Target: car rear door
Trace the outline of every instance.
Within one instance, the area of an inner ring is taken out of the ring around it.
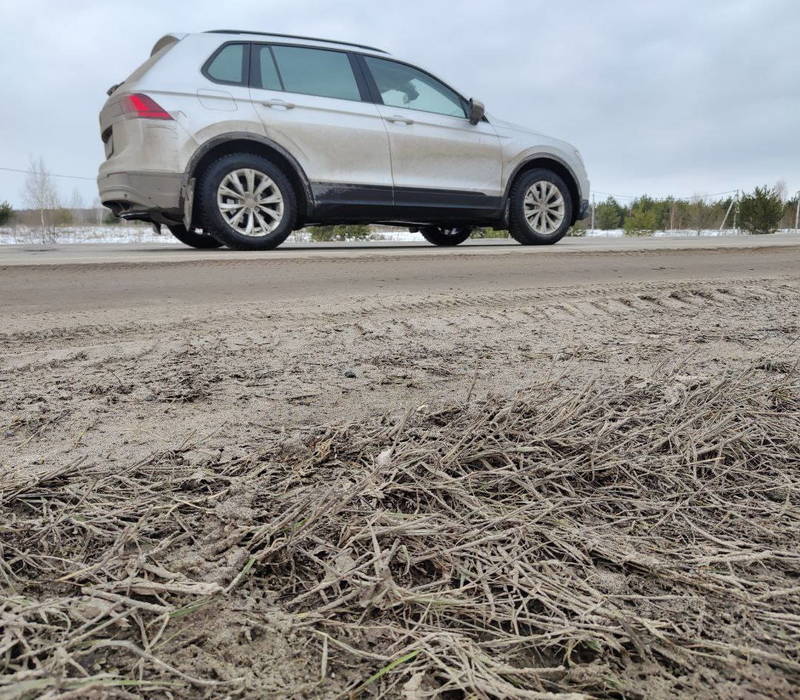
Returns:
[[[381,101],[378,107],[389,132],[395,198],[396,204],[405,205],[460,207],[493,209],[499,206],[501,194],[502,160],[500,140],[492,126],[486,120],[474,125],[468,121],[466,101],[448,86],[426,72],[404,63],[388,59],[363,55],[364,65]]]
[[[327,204],[364,204],[365,197],[371,204],[391,205],[393,197],[391,169],[387,129],[377,106],[369,100],[363,76],[355,70],[355,60],[349,52],[330,49],[274,43],[270,44],[253,44],[251,71],[251,98],[263,122],[268,137],[282,146],[298,160],[310,181],[316,202]]]

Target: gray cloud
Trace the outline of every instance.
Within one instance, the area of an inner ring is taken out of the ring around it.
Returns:
[[[192,2],[41,0],[0,0],[4,40],[0,45],[0,77],[5,98],[0,114],[0,167],[26,168],[30,156],[42,155],[53,173],[93,176],[103,155],[96,120],[108,86],[126,76],[147,56],[154,41],[164,33],[226,27],[315,35],[374,44],[426,66],[464,91],[485,101],[490,112],[573,142],[582,150],[594,187],[605,192],[687,194],[722,191],[785,179],[791,191],[800,187],[800,55],[795,49],[800,30],[800,7],[795,0],[705,0],[570,2],[502,0],[454,3],[435,0],[408,0],[399,4],[348,0],[332,3],[327,0],[196,0]],[[20,205],[23,176],[0,172],[0,197]],[[87,201],[96,197],[92,181],[58,180],[61,195],[67,200],[76,186]]]

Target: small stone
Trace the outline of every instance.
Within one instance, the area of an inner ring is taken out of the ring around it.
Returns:
[[[356,378],[357,376],[356,372],[352,369],[346,369],[344,372],[344,376],[347,378]]]
[[[6,438],[10,438],[14,437],[15,433],[13,431],[7,430],[6,432],[5,430],[4,437]]]
[[[383,468],[387,467],[391,464],[392,456],[392,448],[387,448],[381,452],[378,456],[376,461],[378,466]]]
[[[300,454],[306,452],[307,448],[305,444],[299,436],[294,435],[286,438],[279,443],[279,447],[283,452],[284,454],[291,455]]]

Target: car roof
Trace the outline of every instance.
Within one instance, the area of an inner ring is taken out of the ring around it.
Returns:
[[[280,43],[290,43],[290,40],[299,40],[308,45],[329,48],[341,48],[345,50],[355,48],[376,54],[389,55],[389,52],[382,49],[366,45],[344,41],[297,35],[263,32],[246,30],[226,29],[219,29],[215,30],[210,30],[204,33],[211,34],[220,34],[235,35],[247,40],[258,41],[264,41],[265,37]]]

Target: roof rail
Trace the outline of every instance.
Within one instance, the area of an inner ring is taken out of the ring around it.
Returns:
[[[350,46],[375,51],[381,53],[388,54],[387,51],[370,46],[349,42],[305,36],[264,32],[245,30],[223,29],[209,30],[204,33],[231,34],[249,34],[294,39],[317,41],[337,44],[346,46]]]

